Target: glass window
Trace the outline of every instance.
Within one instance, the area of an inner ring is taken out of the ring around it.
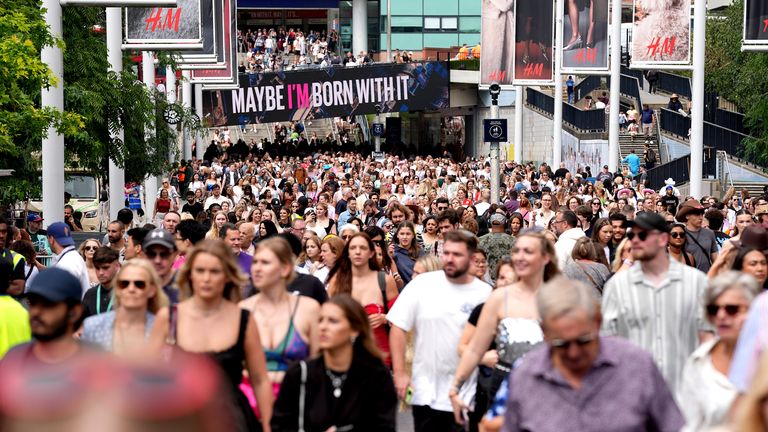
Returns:
[[[481,21],[481,17],[460,17],[460,30],[463,32],[480,32]]]
[[[457,21],[458,21],[456,17],[446,17],[442,18],[442,29],[455,30],[458,26]]]
[[[427,29],[434,30],[439,30],[441,27],[441,19],[437,17],[424,17],[424,29],[427,30]]]
[[[423,6],[425,15],[434,15],[438,14],[443,15],[459,15],[459,0],[423,0],[424,4]],[[479,0],[475,0],[479,4]]]
[[[423,15],[423,0],[390,0],[390,7],[392,15]],[[380,2],[382,14],[386,16],[386,0]]]
[[[459,15],[481,15],[481,2],[476,0],[460,0],[459,7]]]

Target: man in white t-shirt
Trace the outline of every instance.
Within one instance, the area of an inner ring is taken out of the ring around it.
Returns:
[[[80,253],[75,249],[69,226],[63,222],[54,222],[47,228],[48,241],[55,256],[53,266],[65,270],[73,275],[80,281],[82,288],[82,296],[90,288],[90,284],[87,267]]]
[[[420,274],[406,286],[387,316],[392,326],[390,332],[390,343],[395,383],[399,398],[403,399],[412,382],[413,394],[412,402],[415,432],[463,430],[455,423],[450,400],[448,396],[453,375],[460,359],[456,351],[467,319],[475,306],[485,301],[491,291],[491,287],[468,273],[472,256],[478,245],[477,237],[465,230],[455,230],[446,232],[441,257],[444,270]],[[405,372],[406,332],[416,330],[412,377]],[[461,397],[466,400],[472,400],[475,386],[465,386]]]

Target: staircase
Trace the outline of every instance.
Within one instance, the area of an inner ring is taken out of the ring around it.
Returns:
[[[733,185],[737,193],[741,192],[744,189],[748,190],[749,196],[753,198],[763,196],[763,189],[768,183],[764,182],[753,182],[735,181]],[[730,188],[728,186],[726,189]]]
[[[641,163],[643,163],[644,144],[646,140],[646,137],[640,133],[633,138],[629,133],[620,133],[619,140],[620,161],[622,160],[634,150],[637,155],[641,158]],[[657,165],[660,164],[659,141],[657,136],[651,137],[650,148],[656,152],[657,158]]]

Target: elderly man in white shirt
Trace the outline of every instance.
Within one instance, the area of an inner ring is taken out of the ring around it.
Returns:
[[[80,281],[82,289],[82,296],[90,287],[90,283],[88,275],[88,271],[84,260],[74,247],[74,242],[68,225],[63,222],[55,222],[49,226],[47,230],[48,236],[48,241],[55,256],[54,258],[53,267],[58,267],[70,273]]]
[[[558,211],[552,224],[555,230],[558,235],[558,239],[555,245],[556,254],[558,259],[558,266],[563,269],[568,263],[573,261],[571,255],[574,247],[578,239],[586,236],[584,232],[579,226],[579,221],[577,215],[571,211]]]

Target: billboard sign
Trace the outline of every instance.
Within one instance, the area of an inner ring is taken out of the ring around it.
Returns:
[[[181,69],[209,68],[217,68],[216,63],[224,59],[218,59],[217,52],[218,45],[223,34],[223,0],[200,0],[202,13],[202,40],[203,46],[200,50],[182,52],[176,59]]]
[[[555,9],[553,1],[516,1],[515,6],[515,49],[513,83],[517,85],[551,85],[554,80],[553,58]]]
[[[743,40],[743,47],[746,49],[763,49],[768,50],[768,5],[765,1],[757,0],[745,0],[744,11]]]
[[[237,43],[237,13],[235,0],[223,0],[222,10],[223,10],[222,52],[224,61],[216,64],[217,68],[201,69],[194,69],[192,72],[191,83],[220,84],[234,86],[238,84]]]
[[[512,85],[515,46],[512,42],[515,35],[515,26],[513,2],[493,2],[487,1],[482,1],[481,38],[482,55],[480,57],[480,85],[487,86],[494,82],[503,85]]]
[[[666,1],[650,0],[635,0],[634,5],[631,56],[631,66],[638,68],[660,68],[690,65],[690,55],[691,0]]]
[[[333,67],[329,68],[275,73],[240,74],[239,88],[230,90],[203,90],[203,110],[206,124],[210,127],[217,126],[304,120],[392,112],[449,109],[449,70],[446,62],[430,61],[422,63],[382,64],[351,68]]]
[[[569,7],[567,11],[563,12],[563,46],[561,60],[563,73],[574,74],[592,74],[609,71],[609,42],[608,37],[609,13],[609,0],[593,0],[589,2],[575,2],[574,7]]]
[[[203,47],[202,14],[200,0],[178,0],[177,7],[125,8],[125,49],[150,49],[154,50],[165,49],[183,50],[188,49],[199,49]]]

